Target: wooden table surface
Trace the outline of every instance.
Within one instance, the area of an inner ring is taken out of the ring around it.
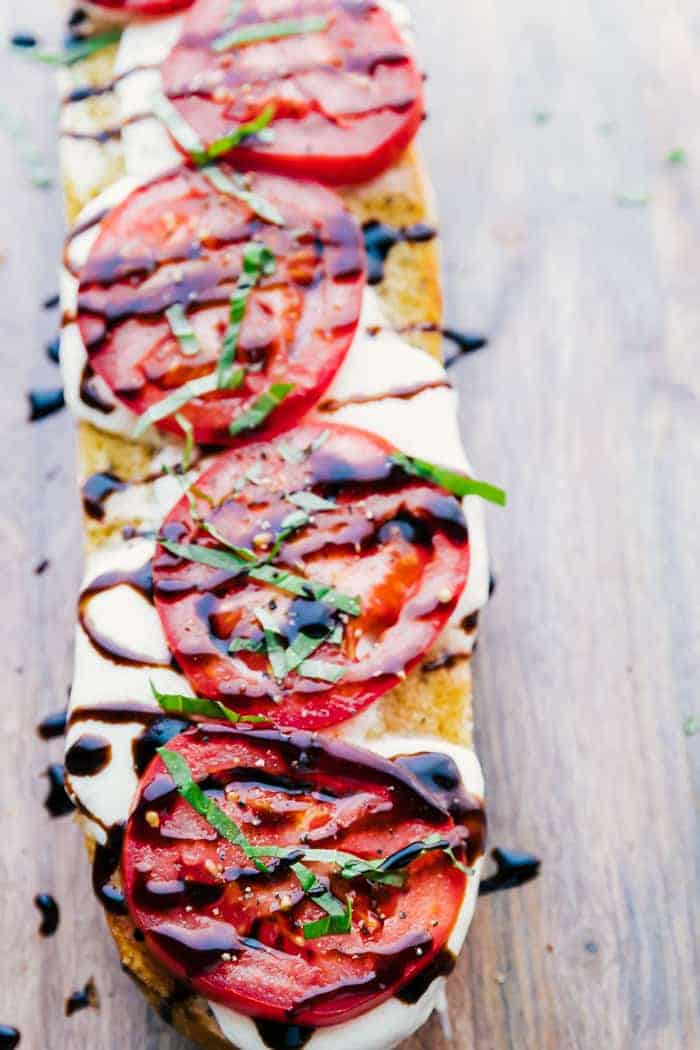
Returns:
[[[543,858],[542,877],[524,888],[483,898],[449,995],[455,1046],[462,1050],[670,1050],[699,1047],[696,801],[700,736],[684,733],[684,720],[699,715],[700,419],[700,18],[696,0],[495,1],[478,5],[459,0],[411,0],[429,80],[429,117],[422,134],[441,208],[448,321],[490,335],[490,348],[460,361],[452,373],[461,390],[463,433],[480,474],[508,487],[509,510],[488,512],[498,590],[485,616],[477,660],[478,744],[489,786],[491,843],[533,850]],[[64,704],[70,679],[73,610],[81,563],[73,426],[66,412],[33,426],[26,422],[26,390],[58,382],[42,350],[58,323],[39,303],[54,291],[62,222],[58,192],[29,187],[15,145],[7,139],[0,174],[1,423],[0,532],[4,749],[0,770],[0,1021],[22,1029],[21,1050],[184,1050],[184,1043],[149,1011],[120,969],[91,894],[80,835],[69,819],[50,821],[43,808],[45,765],[60,756],[61,741],[42,743],[33,730],[40,717]],[[12,113],[53,164],[55,103],[51,74],[12,56],[2,55],[2,125]],[[52,0],[3,1],[0,30],[55,26]],[[39,891],[55,893],[63,914],[57,936],[41,941],[32,897]],[[102,1007],[64,1018],[65,997],[95,975]],[[449,1045],[435,1020],[410,1043],[411,1050],[442,1050]],[[667,154],[682,147],[687,162],[672,164]]]

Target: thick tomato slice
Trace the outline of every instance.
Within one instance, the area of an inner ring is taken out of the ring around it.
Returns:
[[[90,9],[128,18],[135,17],[153,17],[164,16],[182,11],[191,6],[194,0],[91,0],[85,6]]]
[[[154,563],[155,600],[173,655],[198,695],[218,700],[241,713],[263,715],[278,725],[317,729],[348,719],[399,682],[428,649],[449,618],[466,583],[469,561],[467,529],[459,500],[431,482],[409,476],[391,460],[394,450],[382,438],[351,427],[308,422],[289,432],[277,443],[255,443],[221,455],[165,519]]]
[[[364,0],[245,0],[235,18],[230,21],[230,0],[199,0],[186,18],[181,37],[163,66],[164,89],[186,122],[194,129],[206,147],[273,107],[275,115],[264,135],[250,136],[235,150],[236,165],[318,178],[332,184],[365,181],[389,167],[413,139],[423,116],[422,80],[412,54],[387,12],[376,2]],[[224,36],[238,31],[249,35],[264,25],[272,28],[258,30],[264,39],[223,48]],[[315,30],[272,36],[273,31],[286,21],[298,26],[300,18],[315,20]]]
[[[248,296],[235,352],[235,366],[244,368],[244,381],[234,389],[216,389],[189,400],[179,411],[194,427],[195,439],[202,444],[232,445],[251,435],[248,430],[233,438],[229,427],[273,387],[292,388],[256,431],[272,434],[288,427],[313,406],[336,374],[352,341],[358,323],[365,280],[364,248],[359,228],[336,194],[318,184],[262,174],[246,177],[247,201],[216,188],[205,173],[183,168],[136,189],[106,217],[81,275],[77,319],[94,371],[104,378],[120,401],[140,416],[185,384],[216,373],[229,328],[232,296],[237,293],[246,255],[261,245],[274,254],[274,272],[262,274]],[[196,343],[183,346],[165,312],[173,306],[184,311]],[[161,428],[183,434],[174,412],[157,423]],[[262,200],[278,224],[257,215]],[[240,180],[228,167],[220,168],[218,177]]]
[[[425,971],[448,942],[466,892],[468,878],[443,849],[450,845],[459,864],[471,865],[483,851],[485,824],[481,801],[467,795],[453,761],[443,755],[420,755],[389,761],[358,748],[301,733],[237,730],[217,724],[196,727],[171,740],[167,747],[185,760],[194,782],[244,834],[243,847],[223,836],[178,793],[160,755],[153,760],[143,777],[127,826],[122,857],[122,875],[129,911],[152,951],[179,979],[185,978],[202,996],[258,1018],[312,1026],[335,1024],[376,1006]],[[308,926],[328,914],[305,890],[291,865],[300,861],[352,916],[349,930],[312,937]],[[399,874],[398,885],[380,885],[363,873],[355,877],[342,876],[339,861],[312,856],[310,850],[338,850],[364,861],[384,861],[383,870]],[[258,871],[247,847],[288,848],[290,855],[261,861],[268,871]],[[427,851],[419,845],[432,837],[433,847]]]

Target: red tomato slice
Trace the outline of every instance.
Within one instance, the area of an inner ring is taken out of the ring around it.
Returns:
[[[192,126],[207,147],[273,106],[275,113],[270,135],[250,137],[235,150],[236,165],[312,177],[333,183],[366,181],[389,167],[413,139],[423,116],[422,80],[411,53],[385,9],[370,0],[245,0],[237,16],[230,22],[230,0],[199,0],[186,18],[181,38],[163,65],[164,89],[186,122]],[[231,31],[251,32],[250,26],[300,20],[317,18],[325,28],[264,39],[218,51],[216,43]]]
[[[453,847],[459,864],[472,864],[483,851],[485,824],[481,802],[467,795],[451,758],[422,754],[391,762],[358,748],[303,733],[237,730],[217,724],[198,726],[169,741],[168,750],[184,757],[196,785],[239,827],[247,841],[243,848],[224,837],[177,792],[161,758],[156,756],[145,773],[126,828],[122,858],[123,882],[130,914],[156,957],[203,996],[255,1017],[293,1024],[320,1026],[339,1023],[380,1004],[433,965],[453,929],[467,888],[467,877],[438,846],[427,852],[417,845],[434,836]],[[290,863],[301,861],[346,909],[352,903],[351,930],[310,939],[304,925],[323,919],[327,912],[305,893]],[[385,869],[406,874],[402,886],[379,885],[366,877],[342,878],[338,863],[304,856],[302,850],[338,850],[365,860],[386,860]],[[293,857],[263,861],[271,870],[261,873],[245,850],[247,846],[288,847]],[[424,777],[432,763],[438,775]]]
[[[255,443],[221,456],[191,490],[197,521],[186,497],[167,516],[160,533],[170,548],[159,547],[154,562],[154,598],[173,654],[198,695],[219,700],[241,713],[264,715],[277,725],[317,729],[350,718],[396,684],[417,663],[449,619],[467,579],[470,549],[460,501],[430,482],[410,477],[391,462],[392,448],[383,439],[355,428],[309,422],[286,434],[279,444]],[[237,571],[234,554],[223,566],[218,560],[227,547],[244,548],[271,563],[248,572]],[[320,499],[319,510],[311,509],[308,523],[291,530],[290,515]],[[217,557],[217,568],[191,559],[203,555]],[[287,576],[277,587],[268,579],[271,572]],[[312,663],[294,663],[300,649]],[[324,597],[322,588],[335,590]]]
[[[249,294],[234,360],[245,369],[244,382],[236,389],[218,389],[191,400],[180,410],[194,427],[195,439],[202,444],[233,445],[246,436],[232,437],[228,427],[273,386],[292,384],[292,390],[258,430],[270,434],[289,427],[319,399],[341,365],[357,328],[365,280],[364,249],[360,229],[337,196],[321,185],[270,175],[252,175],[245,181],[258,209],[263,200],[286,224],[282,227],[259,217],[247,202],[214,187],[206,174],[183,168],[137,189],[107,216],[81,275],[77,318],[93,370],[104,378],[120,401],[139,416],[187,382],[215,373],[229,324],[230,303],[242,270],[244,255],[252,244],[265,246],[275,254],[275,272],[262,278]],[[180,304],[196,337],[195,355],[185,352],[165,314],[173,304]],[[173,414],[157,423],[162,429],[183,434]],[[230,181],[235,174],[224,166],[220,171]]]
[[[105,10],[120,16],[131,17],[153,17],[169,15],[182,11],[191,6],[194,0],[91,0],[85,6],[89,9]]]

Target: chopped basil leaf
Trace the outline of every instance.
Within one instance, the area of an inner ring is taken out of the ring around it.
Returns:
[[[251,241],[244,250],[243,259],[243,269],[237,280],[237,284],[230,301],[228,327],[223,340],[218,369],[218,386],[223,389],[228,386],[233,373],[237,344],[249,297],[251,292],[263,275],[268,275],[274,272],[275,262],[273,253],[265,246]]]
[[[488,501],[501,506],[506,506],[506,493],[501,489],[489,483],[470,478],[464,475],[436,465],[424,460],[408,456],[400,452],[396,452],[391,457],[392,462],[403,469],[406,473],[430,480],[460,498],[469,495],[477,495]]]
[[[190,768],[185,758],[180,754],[163,747],[157,751],[181,796],[223,837],[243,850],[247,857],[251,857],[251,845],[244,833],[218,805],[215,801],[207,796],[194,781]],[[267,866],[258,860],[254,860],[255,865],[260,871],[267,872]]]
[[[306,33],[323,31],[328,25],[328,18],[320,16],[313,16],[299,19],[283,19],[266,22],[251,23],[232,30],[220,36],[213,41],[212,48],[219,52],[256,42],[277,39]]]
[[[167,713],[191,715],[198,715],[209,718],[219,719],[224,718],[234,724],[241,722],[256,724],[269,722],[264,716],[240,715],[236,712],[229,709],[219,702],[178,694],[165,694],[158,691],[153,682],[150,682],[151,689],[155,698],[162,709]]]
[[[336,509],[336,504],[329,500],[323,498],[310,491],[303,490],[288,495],[286,499],[306,511],[311,513],[325,510]]]
[[[210,535],[226,548],[234,553],[237,558],[252,564],[257,564],[258,559],[254,552],[248,548],[238,546],[230,543],[216,527],[205,521],[201,523],[201,527]]]
[[[182,460],[182,466],[184,470],[188,470],[190,465],[194,443],[194,429],[192,424],[182,413],[175,413],[175,419],[183,432],[185,437]]]
[[[13,49],[37,61],[48,64],[69,66],[90,56],[110,45],[117,43],[121,38],[122,30],[117,28],[82,39],[71,40],[63,52],[50,52],[39,49],[13,46]]]
[[[251,407],[230,424],[229,431],[232,436],[236,436],[242,432],[255,429],[260,426],[271,413],[289,394],[293,389],[293,384],[279,383],[270,386],[268,390],[258,397]]]
[[[157,402],[139,417],[134,432],[134,437],[138,438],[147,430],[150,425],[177,412],[186,404],[194,399],[217,389],[217,373],[213,372],[194,380],[191,380],[175,390],[167,397]],[[235,389],[243,382],[244,374],[243,369],[239,368],[232,373],[228,385],[228,389]]]
[[[285,653],[280,637],[278,625],[265,609],[257,608],[252,611],[263,628],[266,650],[274,676],[279,682],[285,679],[287,671]]]
[[[264,582],[298,596],[311,597],[328,605],[354,616],[361,615],[361,605],[359,599],[344,594],[324,584],[291,573],[285,570],[266,563],[254,563],[255,553],[245,548],[232,548],[225,550],[193,544],[183,544],[160,537],[157,541],[170,553],[178,557],[234,573],[247,572],[251,578]],[[219,534],[211,531],[214,527],[208,525],[208,530],[221,542],[228,544]]]
[[[163,93],[156,93],[151,100],[151,107],[153,112],[165,125],[173,138],[191,157],[194,163],[200,166],[207,162],[207,151],[196,132],[180,114],[177,109]]]
[[[303,931],[305,940],[316,939],[323,936],[336,934],[338,935],[351,933],[352,924],[352,904],[349,898],[345,909],[330,893],[321,895],[314,895],[312,899],[328,913],[324,918],[304,924]],[[340,914],[330,912],[330,901],[336,902],[343,909]]]
[[[303,631],[299,631],[287,649],[285,654],[286,658],[286,669],[288,673],[296,669],[324,644],[328,639],[328,633],[324,634],[320,637],[313,637]]]
[[[344,632],[342,624],[338,623],[334,628],[328,639],[329,644],[338,645],[342,645]]]
[[[305,660],[298,666],[298,672],[301,676],[324,681],[331,683],[335,683],[341,679],[345,673],[344,668],[335,664],[319,660]]]
[[[275,106],[269,105],[255,118],[248,122],[241,124],[226,136],[212,143],[205,151],[205,161],[213,160],[226,154],[239,145],[243,139],[261,132],[273,120],[275,113]],[[194,156],[195,163],[200,163]]]
[[[265,651],[265,643],[261,640],[255,640],[248,638],[238,637],[234,637],[231,641],[228,648],[229,653],[245,652],[262,653]]]
[[[675,165],[684,165],[687,161],[687,154],[685,149],[681,148],[675,148],[668,152],[666,159],[668,163]]]
[[[191,544],[182,544],[159,537],[158,541],[163,548],[175,556],[214,568],[237,574],[250,570],[250,563],[237,556],[231,551]]]
[[[186,356],[195,356],[199,351],[199,346],[196,334],[186,314],[184,307],[179,303],[175,303],[166,310],[165,314],[173,334],[179,343],[182,353]]]
[[[216,166],[206,166],[201,169],[201,173],[222,193],[235,197],[246,203],[253,213],[268,222],[281,227],[285,225],[284,219],[277,209],[263,197],[245,188],[243,184],[244,176],[237,173],[230,177]]]

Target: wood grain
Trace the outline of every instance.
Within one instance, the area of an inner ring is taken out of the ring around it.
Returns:
[[[696,803],[698,799],[700,736],[684,737],[683,718],[700,710],[699,570],[700,374],[696,362],[700,331],[700,27],[695,3],[594,0],[573,6],[549,0],[498,0],[478,7],[458,0],[411,0],[429,80],[430,118],[422,134],[441,207],[448,319],[491,334],[491,349],[457,364],[464,435],[480,473],[508,487],[509,511],[489,514],[498,589],[487,615],[476,664],[478,744],[490,786],[491,841],[532,849],[544,857],[542,877],[520,891],[484,898],[449,994],[458,1050],[657,1050],[700,1046]],[[67,820],[51,822],[44,814],[42,769],[61,752],[33,735],[39,717],[63,703],[70,676],[71,631],[81,556],[74,479],[74,432],[66,414],[29,427],[24,400],[27,388],[58,381],[41,350],[56,321],[38,306],[54,289],[61,228],[59,195],[28,188],[13,146],[6,145],[0,174],[2,485],[0,524],[4,637],[0,652],[5,750],[0,770],[0,872],[3,948],[0,964],[0,1022],[19,1026],[26,1049],[185,1050],[123,978],[91,894],[79,833]],[[49,75],[7,55],[0,66],[2,98],[48,155],[54,151],[54,89]],[[0,8],[1,30],[52,26],[52,3],[29,0]],[[58,935],[42,943],[32,899],[37,891],[55,892],[63,912]],[[63,1000],[94,974],[102,1006],[64,1019]],[[444,1050],[449,1044],[434,1021],[407,1046],[412,1050]],[[687,165],[671,166],[665,157],[674,146],[687,150]],[[618,195],[650,194],[644,205],[619,204]],[[46,556],[51,566],[38,577],[33,569]]]

